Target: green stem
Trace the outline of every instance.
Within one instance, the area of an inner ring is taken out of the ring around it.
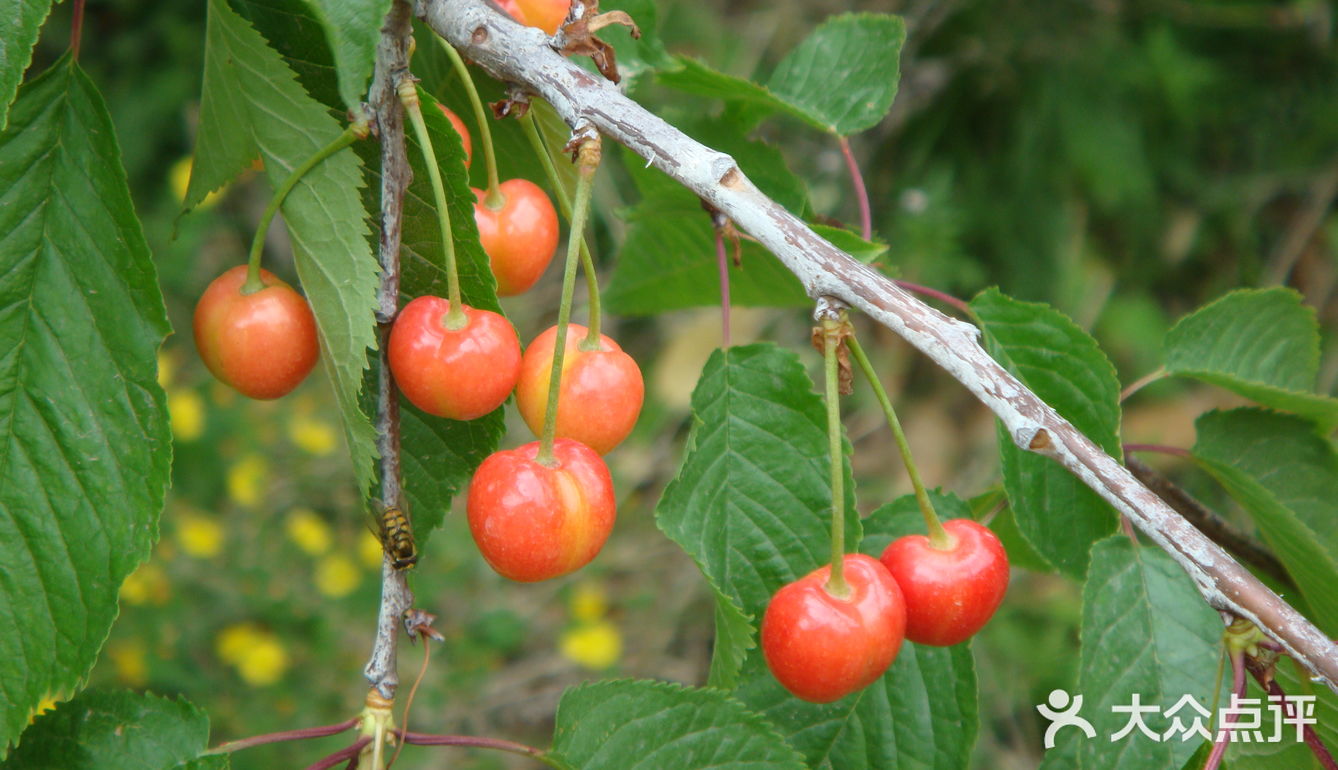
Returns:
[[[551,365],[545,417],[536,462],[552,467],[556,462],[553,449],[567,333],[574,288],[579,245],[588,214],[594,175],[598,167],[600,156],[600,144],[598,138],[584,142],[579,152],[579,173],[570,225],[555,343],[555,349]]]
[[[358,139],[367,136],[368,126],[366,122],[359,120],[351,124],[334,140],[311,156],[293,171],[281,184],[262,215],[253,238],[248,259],[247,279],[241,290],[243,294],[251,294],[265,287],[260,276],[260,262],[265,238],[268,228],[287,196],[296,185],[310,170],[330,156],[349,146]]]
[[[446,263],[449,309],[445,322],[446,329],[459,330],[467,324],[467,317],[464,312],[457,269],[455,249],[446,197],[439,167],[422,114],[415,84],[412,79],[404,77],[397,86],[398,94],[414,129],[426,166],[436,205]]]
[[[480,134],[488,182],[484,203],[491,210],[499,210],[506,202],[499,189],[499,179],[494,148],[490,130],[488,117],[471,75],[463,59],[456,49],[442,38],[433,35],[445,50],[465,87],[475,115]]]
[[[945,550],[950,547],[951,541],[933,507],[912,456],[910,446],[894,409],[887,395],[862,348],[853,334],[847,340],[849,348],[857,363],[872,387],[892,431],[905,465],[927,528],[931,545],[935,548]]]
[[[602,317],[599,286],[592,257],[583,233],[580,240],[580,252],[582,267],[587,283],[590,310],[587,336],[580,345],[583,350],[600,350],[600,340]],[[520,121],[524,127],[532,147],[542,163],[563,215],[570,221],[572,212],[571,202],[531,112],[526,112]]]
[[[824,346],[825,392],[828,421],[828,429],[832,502],[831,539],[831,567],[826,589],[828,593],[839,598],[850,596],[850,589],[844,577],[844,482],[839,396],[837,349],[839,342],[839,328],[843,322],[827,319],[822,321]]]

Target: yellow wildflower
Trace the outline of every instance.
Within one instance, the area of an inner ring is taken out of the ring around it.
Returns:
[[[596,621],[603,617],[607,610],[607,595],[602,585],[593,581],[583,581],[575,586],[569,598],[568,603],[571,615],[576,621],[589,623]]]
[[[622,642],[620,631],[612,622],[602,620],[597,622],[580,624],[563,632],[559,642],[559,648],[562,655],[572,661],[593,670],[603,670],[613,665],[620,659]]]
[[[129,575],[122,584],[120,596],[122,600],[131,605],[141,605],[149,603],[160,605],[164,604],[170,596],[170,584],[164,571],[156,562],[146,562]]]
[[[339,598],[347,595],[356,589],[361,579],[361,575],[353,561],[343,554],[336,553],[322,558],[317,565],[315,575],[315,583],[319,593],[332,598]]]
[[[320,456],[329,454],[338,448],[338,435],[334,426],[329,422],[314,416],[299,413],[292,416],[288,423],[288,438],[295,446],[310,454]]]
[[[300,507],[292,510],[288,515],[285,522],[285,530],[290,540],[306,553],[313,556],[322,554],[329,550],[332,540],[331,528],[318,514],[310,509]]]
[[[199,514],[183,514],[176,523],[176,540],[179,546],[187,555],[199,558],[210,558],[215,556],[221,551],[225,536],[223,528],[215,519]]]
[[[174,356],[164,351],[160,350],[157,356],[157,360],[158,372],[157,381],[160,387],[167,388],[173,381],[176,369],[176,360]]]
[[[267,485],[268,465],[264,458],[255,454],[248,454],[229,468],[227,475],[227,487],[230,498],[238,504],[248,507],[254,507],[261,501]]]
[[[193,441],[203,434],[205,423],[205,405],[203,400],[195,390],[184,388],[168,390],[167,401],[173,435],[177,440],[185,442]]]
[[[120,681],[128,686],[135,687],[142,687],[148,680],[147,651],[145,644],[140,639],[126,639],[114,642],[108,645],[107,654]]]
[[[215,652],[222,661],[235,665],[241,660],[245,653],[263,633],[254,623],[244,622],[231,625],[223,629],[215,639]]]
[[[290,664],[287,652],[274,634],[267,632],[260,632],[249,647],[245,650],[236,665],[239,673],[243,680],[253,686],[265,686],[275,683],[283,676]]]

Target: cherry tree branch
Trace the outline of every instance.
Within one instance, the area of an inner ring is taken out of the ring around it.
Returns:
[[[1338,646],[1136,479],[1128,470],[1067,422],[984,351],[976,327],[948,317],[910,296],[891,280],[827,242],[753,185],[730,156],[703,146],[625,96],[615,86],[560,56],[540,30],[523,27],[498,12],[484,0],[418,0],[417,13],[430,27],[494,77],[518,85],[547,100],[570,126],[592,125],[608,137],[622,143],[727,216],[777,256],[800,280],[812,298],[834,297],[858,309],[894,331],[949,372],[998,416],[1017,445],[1056,460],[1130,519],[1186,571],[1209,606],[1253,621],[1331,688],[1338,692]]]
[[[400,478],[400,427],[397,389],[392,379],[386,355],[391,324],[398,309],[403,202],[411,175],[406,149],[402,106],[396,90],[401,74],[408,69],[409,45],[412,33],[410,7],[406,0],[395,0],[382,27],[370,95],[381,149],[381,212],[379,254],[382,276],[377,313],[380,336],[377,411],[375,418],[380,465],[381,497],[386,504],[404,507]],[[373,651],[363,673],[374,688],[386,700],[393,700],[398,683],[397,666],[397,644],[400,619],[414,602],[403,571],[395,568],[389,555],[384,556],[382,568],[382,593]]]

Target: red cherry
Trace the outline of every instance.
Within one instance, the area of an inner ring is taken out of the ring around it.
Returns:
[[[259,270],[263,288],[250,294],[241,292],[247,277],[247,265],[239,265],[228,270],[211,282],[197,304],[193,322],[195,343],[203,361],[214,376],[247,396],[257,399],[275,399],[292,391],[313,369],[320,355],[315,320],[307,301],[289,285],[265,269]]]
[[[906,638],[919,644],[947,646],[962,642],[980,630],[991,617],[1003,599],[1009,579],[1009,565],[1006,553],[997,536],[986,527],[970,519],[953,519],[942,524],[952,542],[946,550],[935,549],[926,535],[908,535],[893,541],[880,557],[902,590],[907,608]]]
[[[885,568],[874,558],[860,554],[847,554],[843,560],[844,575],[852,593],[846,598],[835,597],[825,589],[831,566],[824,566],[781,588],[770,600],[761,625],[761,644],[767,664],[776,679],[797,698],[816,703],[832,702],[871,684],[888,668],[900,650],[907,616],[900,589]]]
[[[516,18],[526,25],[540,28],[550,36],[555,34],[568,15],[571,0],[512,0],[519,14],[513,13]]]
[[[554,443],[555,466],[549,467],[536,461],[539,441],[493,453],[478,467],[470,483],[467,500],[468,519],[473,538],[486,561],[502,576],[521,582],[534,582],[567,574],[587,564],[599,553],[613,526],[616,515],[615,500],[610,474],[603,460],[591,448],[570,439],[557,439]]]
[[[641,373],[635,361],[607,336],[600,334],[600,350],[581,350],[580,345],[588,333],[585,326],[568,324],[555,435],[581,441],[603,456],[624,440],[634,427],[644,400],[644,386]],[[516,391],[518,410],[536,436],[541,434],[545,417],[557,326],[553,326],[539,335],[525,350]]]
[[[444,105],[438,104],[439,108],[448,119],[456,131],[460,136],[466,157],[465,164],[468,169],[472,160],[472,147],[470,135],[462,119],[455,113]]]
[[[449,329],[446,321],[451,306],[448,300],[430,295],[415,298],[402,309],[396,319],[389,338],[387,354],[392,373],[402,393],[418,408],[431,414],[456,420],[472,420],[493,411],[504,402],[514,388],[519,373],[521,354],[517,334],[508,320],[499,314],[463,305],[466,323],[458,329]]]
[[[540,187],[525,179],[518,178],[502,182],[498,187],[505,201],[499,210],[490,209],[485,202],[486,192],[476,189],[475,218],[483,248],[488,255],[498,285],[497,292],[500,296],[511,296],[525,292],[537,281],[549,264],[557,248],[559,231],[557,214],[550,200]]]
[[[516,0],[496,0],[499,7],[519,23],[525,24],[524,16],[517,3]]]

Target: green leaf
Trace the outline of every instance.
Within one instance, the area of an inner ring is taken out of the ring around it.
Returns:
[[[467,483],[475,468],[497,447],[504,432],[504,406],[477,420],[460,422],[425,414],[401,397],[401,463],[416,536],[424,543],[432,530],[440,526],[452,500]],[[461,140],[430,94],[420,89],[421,110],[442,175],[463,298],[467,305],[500,312],[493,277],[479,240],[473,212],[474,198],[464,173],[464,154]],[[414,176],[404,200],[401,257],[401,299],[403,303],[422,295],[446,296],[447,288],[444,252],[435,201],[419,143],[408,126],[408,155]],[[369,211],[379,208],[379,146],[369,143],[358,146],[369,172],[364,198]],[[364,389],[364,403],[371,412],[375,401],[375,379],[370,377]]]
[[[151,257],[132,204],[110,116],[96,88],[68,56],[22,88],[0,140],[0,564],[0,604],[5,622],[0,633],[0,753],[22,731],[36,705],[48,694],[72,693],[84,680],[116,616],[119,584],[150,552],[169,479],[171,444],[164,395],[156,380],[156,351],[170,330]]]
[[[968,643],[945,648],[924,646],[905,642],[889,671],[871,686],[832,704],[811,704],[792,697],[776,682],[757,655],[750,657],[747,681],[739,688],[738,697],[777,725],[790,743],[803,754],[810,767],[857,770],[891,767],[945,770],[968,768],[979,725],[977,684],[971,647]],[[891,541],[904,535],[925,533],[924,521],[913,495],[904,496],[880,508],[864,520],[865,535],[859,551],[877,558]],[[968,505],[953,494],[934,491],[929,493],[939,515],[944,518],[970,517]]]
[[[656,510],[657,525],[692,556],[720,599],[741,616],[759,618],[774,591],[828,562],[831,500],[825,409],[796,354],[764,343],[713,352],[691,398],[695,422],[680,472],[666,490]],[[716,654],[731,662],[742,658],[737,621],[718,636]],[[846,482],[847,542],[858,543],[860,528],[847,459]],[[732,680],[712,664],[716,682]],[[734,641],[728,650],[720,642]]]
[[[942,648],[922,646],[906,642],[888,672],[865,689],[830,704],[814,704],[792,697],[772,676],[758,655],[751,655],[745,669],[745,681],[735,693],[738,698],[777,727],[787,742],[802,754],[808,767],[820,770],[878,770],[882,768],[957,770],[967,769],[978,725],[977,686],[970,644]]]
[[[763,114],[782,111],[809,122],[817,128],[825,128],[820,122],[813,121],[808,115],[794,107],[765,87],[744,79],[720,73],[698,60],[682,55],[675,57],[673,65],[657,73],[657,82],[684,92],[698,96],[723,100],[729,103],[748,105],[757,108]]]
[[[41,716],[23,736],[23,742],[0,768],[12,770],[170,770],[195,759],[206,747],[210,724],[205,713],[187,701],[125,691],[89,691]],[[226,762],[213,762],[192,767],[226,767]]]
[[[1338,426],[1338,400],[1314,394],[1319,362],[1319,332],[1314,309],[1303,305],[1301,296],[1293,290],[1279,287],[1259,290],[1241,290],[1232,292],[1180,320],[1166,335],[1166,369],[1170,374],[1195,378],[1219,386],[1269,407],[1298,414],[1317,422],[1326,433]]]
[[[708,679],[708,686],[731,690],[738,685],[742,668],[748,652],[756,647],[754,635],[755,630],[749,617],[745,615],[728,596],[712,586],[714,595],[714,614],[715,636],[713,642],[713,652]]]
[[[846,229],[814,223],[809,223],[809,227],[817,234],[830,242],[856,259],[867,264],[874,261],[888,252],[889,248],[888,244],[876,241],[867,241],[858,235]]]
[[[987,351],[1050,406],[1111,455],[1119,457],[1119,384],[1113,366],[1090,336],[1064,315],[1044,304],[1017,301],[992,288],[976,296],[970,305],[980,322]],[[1114,511],[1099,496],[1056,462],[1017,447],[1001,424],[998,431],[1005,486],[1019,530],[1040,555],[1068,576],[1081,580],[1086,570],[1090,545],[1114,531],[1117,521]]]
[[[391,0],[309,0],[310,5],[320,17],[330,42],[338,77],[340,94],[346,106],[351,109],[356,108],[365,100],[368,82],[372,74],[376,50],[382,24],[391,7]]]
[[[1338,529],[1334,525],[1333,502],[1338,499],[1338,460],[1331,442],[1314,435],[1312,424],[1300,418],[1247,408],[1206,413],[1196,421],[1197,438],[1193,455],[1251,515],[1265,541],[1283,563],[1313,610],[1313,621],[1332,636],[1338,633]]]
[[[621,680],[587,684],[566,690],[558,706],[553,748],[551,755],[568,767],[584,770],[699,770],[803,770],[803,762],[761,717],[749,711],[721,690],[689,688],[665,682]]]
[[[1156,742],[1136,729],[1119,740],[1111,740],[1129,723],[1129,713],[1111,711],[1114,706],[1129,707],[1136,692],[1144,705],[1157,705],[1160,712],[1143,717],[1149,728],[1163,736],[1173,723],[1164,714],[1187,694],[1206,710],[1212,708],[1223,627],[1219,615],[1204,603],[1185,572],[1160,549],[1136,545],[1124,536],[1105,539],[1092,548],[1092,560],[1083,594],[1083,610],[1081,660],[1077,694],[1085,697],[1080,714],[1089,720],[1097,735],[1091,739],[1080,736],[1077,749],[1078,767],[1087,770],[1115,770],[1181,766],[1197,746],[1178,738]],[[1198,712],[1183,706],[1177,713],[1185,725],[1191,725]]]
[[[1321,766],[1307,745],[1296,739],[1294,726],[1283,725],[1280,742],[1233,742],[1227,753],[1232,770],[1272,770],[1276,768],[1302,768],[1319,770]],[[1331,752],[1338,746],[1338,695],[1322,684],[1310,682],[1308,673],[1292,660],[1280,659],[1275,669],[1275,680],[1287,697],[1310,696],[1315,697],[1313,715],[1316,720],[1312,727],[1318,737]],[[1251,676],[1246,697],[1261,699],[1261,729],[1266,737],[1271,737],[1274,729],[1274,714],[1267,704],[1267,694]]]
[[[638,205],[620,213],[628,225],[628,234],[615,261],[614,270],[603,297],[609,311],[621,315],[645,315],[693,307],[718,305],[721,297],[714,231],[709,214],[702,209],[699,199],[677,185],[666,184],[662,172],[639,169],[636,158],[627,164],[644,197]],[[741,266],[729,266],[731,303],[738,306],[803,307],[812,304],[799,281],[775,256],[751,241],[742,241]],[[727,253],[732,254],[732,244],[726,243]]]
[[[286,198],[283,208],[302,287],[317,320],[322,346],[322,362],[332,381],[341,412],[359,488],[366,495],[371,483],[375,453],[373,427],[358,403],[367,350],[376,346],[374,315],[378,267],[370,249],[366,217],[359,191],[363,181],[360,164],[354,152],[341,151],[312,169]],[[233,174],[241,163],[258,156],[262,158],[272,187],[277,188],[297,166],[335,139],[343,130],[321,105],[305,93],[281,58],[252,27],[221,0],[209,0],[204,88],[195,169],[186,199],[190,206]]]
[[[632,38],[630,30],[620,25],[611,25],[600,31],[600,37],[613,47],[622,82],[619,86],[631,89],[646,75],[666,66],[671,66],[672,60],[664,48],[658,36],[658,14],[656,4],[651,0],[613,0],[602,4],[601,11],[623,10],[628,13],[638,25],[640,38]]]
[[[9,108],[14,99],[24,73],[31,61],[33,48],[37,41],[42,24],[49,14],[52,4],[52,0],[20,0],[0,16],[0,132],[7,127]]]
[[[901,18],[884,14],[861,13],[834,16],[823,23],[781,61],[768,83],[771,91],[830,132],[845,136],[872,128],[888,113],[897,90],[900,52],[906,36],[905,25]]]

